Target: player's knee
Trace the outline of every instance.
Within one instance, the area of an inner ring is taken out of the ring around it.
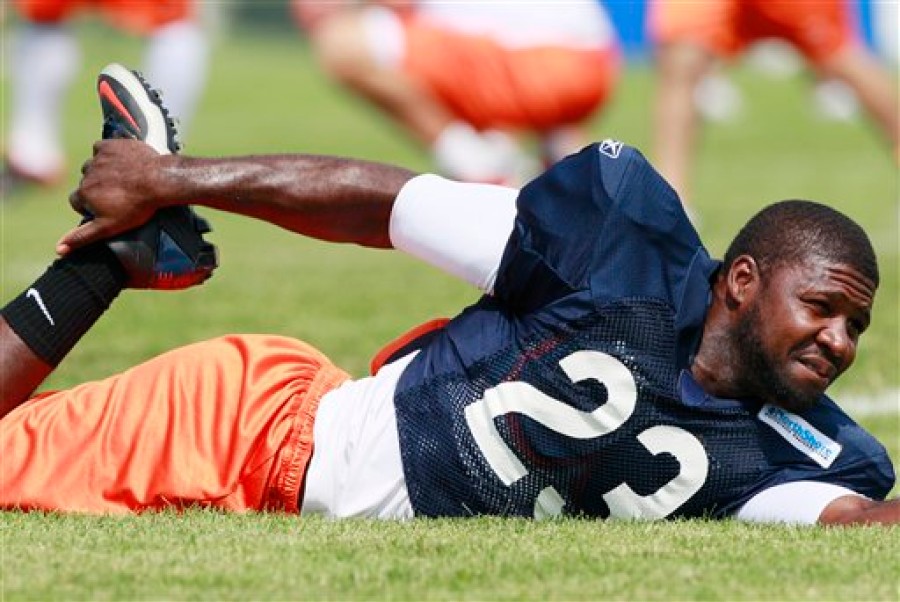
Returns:
[[[706,74],[711,66],[712,58],[706,51],[699,47],[687,44],[667,44],[660,49],[657,60],[660,76],[663,80],[673,83],[678,82],[693,86]]]

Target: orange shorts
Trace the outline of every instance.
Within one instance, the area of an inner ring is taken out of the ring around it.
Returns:
[[[234,511],[271,510],[297,512],[303,480],[312,452],[313,423],[321,397],[349,377],[315,349],[297,340],[270,336],[229,336],[176,349],[113,377],[66,390],[39,395],[0,420],[0,508],[119,514],[154,509],[205,506]]]
[[[826,60],[844,47],[859,42],[854,14],[849,2],[838,0],[807,0],[800,2],[789,0],[694,0],[686,2],[667,0],[651,0],[648,13],[648,28],[651,39],[657,44],[688,41],[707,49],[714,54],[725,57],[732,56],[753,43],[766,38],[778,38],[789,42],[811,62],[817,64]]]
[[[520,128],[540,131],[580,122],[602,106],[612,93],[619,76],[621,59],[618,49],[614,46],[604,50],[585,50],[552,46],[520,49],[506,49],[487,37],[462,34],[438,28],[415,18],[404,19],[406,39],[404,71],[440,99],[459,117],[479,128]]]
[[[56,23],[66,20],[82,9],[95,9],[113,25],[134,33],[147,34],[159,27],[171,22],[193,18],[193,2],[189,0],[161,0],[136,2],[132,0],[13,0],[15,6],[22,17],[27,20],[39,23]]]

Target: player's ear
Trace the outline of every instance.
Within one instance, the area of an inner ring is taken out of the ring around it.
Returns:
[[[758,263],[750,255],[739,255],[732,263],[725,277],[727,296],[730,302],[739,305],[744,303],[751,299],[759,289],[761,284],[761,276]]]

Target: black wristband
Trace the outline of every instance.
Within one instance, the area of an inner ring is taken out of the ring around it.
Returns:
[[[35,354],[51,366],[56,366],[105,311],[122,289],[126,281],[126,274],[113,253],[103,244],[96,244],[55,261],[34,284],[4,307],[0,312],[10,327]]]

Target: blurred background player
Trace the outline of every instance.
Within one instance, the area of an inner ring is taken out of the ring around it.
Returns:
[[[653,153],[659,169],[686,202],[690,197],[689,177],[693,155],[698,118],[694,95],[696,86],[719,60],[731,58],[753,43],[763,39],[776,38],[789,43],[803,56],[819,77],[843,82],[851,88],[860,104],[879,127],[896,152],[900,143],[896,81],[860,40],[851,3],[837,0],[814,0],[798,3],[757,0],[712,0],[688,3],[665,0],[651,0],[648,10],[649,35],[656,46],[658,85],[655,104]]]
[[[608,101],[619,76],[621,53],[612,24],[599,2],[533,4],[412,2],[324,3],[314,0],[293,0],[292,7],[299,26],[309,34],[316,55],[326,73],[355,93],[375,104],[432,152],[437,171],[455,179],[517,185],[541,167],[525,149],[528,137],[534,137],[540,159],[546,166],[589,143],[584,124]]]
[[[62,138],[62,118],[65,96],[80,66],[80,48],[71,24],[75,16],[87,11],[95,11],[112,26],[129,33],[146,37],[146,48],[142,67],[147,77],[163,91],[173,116],[180,120],[182,132],[192,116],[205,84],[208,61],[208,40],[197,13],[197,3],[189,0],[146,1],[112,0],[13,0],[10,16],[16,19],[8,66],[11,84],[11,95],[5,145],[4,188],[8,189],[15,182],[30,182],[43,185],[56,185],[65,176],[67,165]]]

